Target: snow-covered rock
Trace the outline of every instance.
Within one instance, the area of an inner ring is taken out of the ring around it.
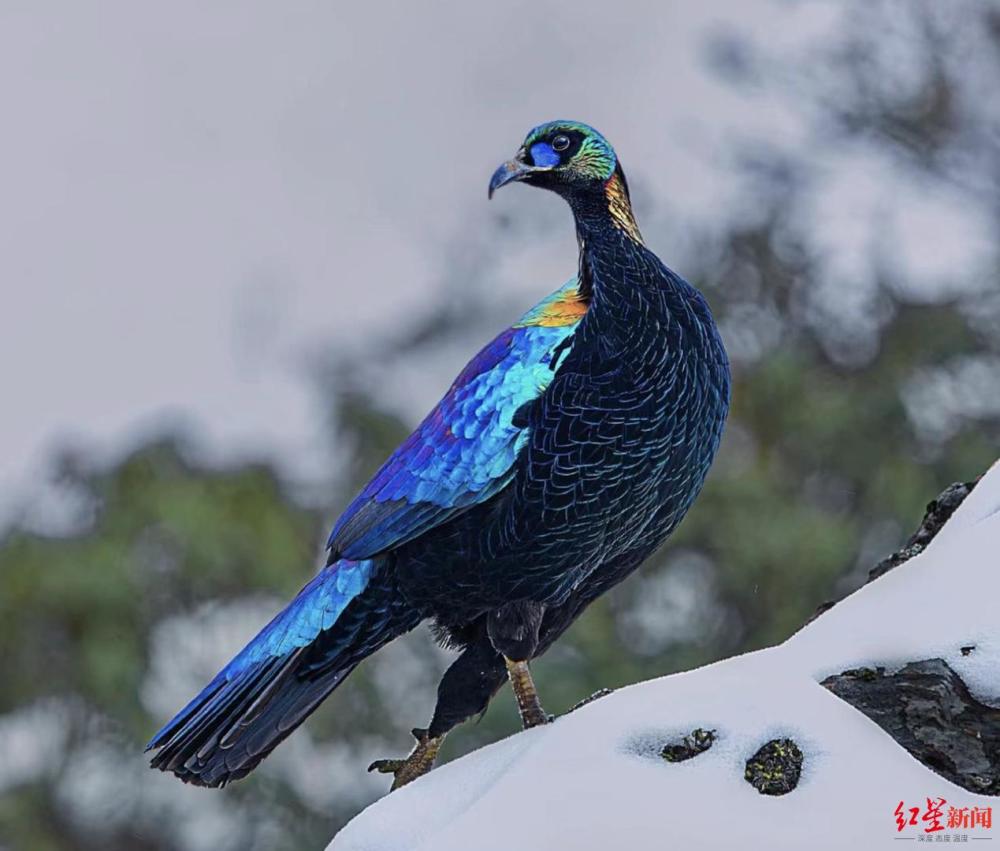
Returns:
[[[920,763],[868,718],[819,684],[827,676],[860,667],[894,668],[915,661],[942,657],[982,702],[1000,705],[1000,462],[992,468],[924,552],[860,590],[778,646],[616,691],[544,727],[518,733],[444,766],[373,804],[340,831],[329,851],[396,851],[400,849],[631,849],[898,849],[898,840],[993,838],[990,828],[947,828],[934,836],[923,831],[933,823],[921,820],[898,831],[894,813],[899,803],[926,811],[927,799],[945,799],[944,807],[991,807],[998,799],[976,795],[952,784]],[[762,795],[743,778],[747,759],[770,739],[793,738],[804,754],[801,781],[790,793],[779,796]],[[666,762],[659,750],[697,728],[716,730],[717,739],[710,749],[684,762]]]

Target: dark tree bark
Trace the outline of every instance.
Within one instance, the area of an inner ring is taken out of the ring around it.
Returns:
[[[903,547],[882,560],[870,570],[865,584],[872,582],[922,552],[945,524],[959,506],[974,488],[978,480],[969,482],[952,484],[926,506],[925,515],[919,527]],[[819,605],[807,622],[811,622],[834,606],[837,601],[827,601]]]
[[[943,777],[972,792],[988,795],[1000,795],[1000,710],[983,704],[973,696],[957,673],[942,658],[909,663],[895,674],[887,674],[884,669],[854,669],[825,679],[822,684],[873,720],[913,756]]]
[[[926,506],[926,512],[921,525],[902,548],[878,563],[869,573],[868,582],[873,581],[923,551],[974,488],[979,479],[971,482],[952,484]]]

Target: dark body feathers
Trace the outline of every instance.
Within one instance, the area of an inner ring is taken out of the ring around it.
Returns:
[[[427,615],[446,625],[462,625],[487,610],[523,598],[558,606],[592,573],[617,558],[631,552],[649,553],[663,541],[692,503],[703,482],[719,441],[729,391],[727,362],[707,306],[698,292],[664,267],[654,255],[622,236],[611,235],[592,273],[597,282],[592,303],[575,332],[567,353],[549,387],[522,412],[529,437],[515,463],[513,479],[502,492],[397,549],[403,591]],[[601,279],[614,269],[610,286]]]

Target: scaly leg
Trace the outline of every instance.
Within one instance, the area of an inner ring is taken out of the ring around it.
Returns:
[[[547,723],[550,719],[541,706],[535,685],[526,661],[513,661],[505,656],[505,661],[509,678],[517,703],[523,727],[526,729]]]
[[[418,778],[431,770],[445,736],[430,737],[427,730],[417,728],[412,731],[417,743],[410,755],[404,759],[383,759],[374,761],[368,768],[369,772],[376,771],[380,773],[395,775],[389,791],[395,790]]]

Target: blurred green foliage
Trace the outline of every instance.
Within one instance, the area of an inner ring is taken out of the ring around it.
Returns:
[[[0,696],[0,711],[8,711],[28,700],[70,692],[128,721],[130,730],[141,736],[148,727],[148,717],[137,708],[135,698],[144,674],[147,636],[158,618],[173,609],[195,605],[200,600],[230,597],[254,588],[271,589],[286,596],[295,592],[304,567],[313,561],[319,518],[288,500],[273,472],[260,465],[216,472],[187,464],[174,443],[158,442],[143,447],[109,469],[87,474],[67,460],[63,468],[63,485],[82,495],[93,507],[95,518],[84,533],[67,538],[47,538],[15,530],[4,539],[0,554],[3,594],[0,598],[0,654],[16,662],[5,675],[5,687]]]
[[[14,527],[0,542],[0,725],[23,725],[25,740],[55,742],[44,762],[12,757],[0,794],[0,846],[35,851],[87,849],[317,848],[386,782],[362,774],[369,758],[402,754],[410,745],[407,729],[428,721],[435,684],[448,660],[420,630],[367,662],[257,774],[223,793],[190,789],[145,768],[139,751],[170,709],[159,705],[166,627],[212,654],[214,612],[247,637],[310,576],[332,518],[409,429],[374,392],[378,381],[360,385],[356,362],[340,357],[326,375],[332,440],[349,458],[325,507],[306,507],[293,498],[274,471],[261,464],[217,468],[194,460],[180,439],[152,441],[106,467],[67,454],[59,464],[59,484],[79,505],[78,531],[56,539]],[[890,268],[868,291],[863,309],[826,313],[808,307],[821,264],[807,237],[796,206],[809,183],[811,153],[761,149],[747,166],[750,217],[704,239],[684,273],[706,292],[727,335],[749,337],[755,344],[734,354],[736,384],[725,444],[703,494],[670,544],[636,576],[595,603],[535,669],[549,711],[561,712],[595,690],[671,672],[782,640],[802,624],[818,604],[860,585],[866,570],[917,526],[925,503],[952,481],[974,478],[997,457],[1000,419],[988,411],[957,411],[950,428],[928,431],[914,414],[910,392],[934,370],[1000,353],[999,322],[981,322],[985,299],[911,297]],[[910,9],[926,39],[926,99],[877,87],[863,9],[826,67],[837,81],[835,101],[818,94],[824,131],[872,144],[926,172],[946,177],[952,162],[937,156],[949,143],[969,151],[968,124],[954,105],[961,82],[941,59],[941,36],[922,3]],[[433,334],[414,333],[405,345],[382,339],[365,360],[391,370],[394,357],[413,358],[440,340],[460,340],[471,353],[477,343],[463,337],[462,318],[443,300],[423,318]],[[467,724],[448,739],[443,756],[452,757],[518,729],[512,699],[502,692],[481,722]],[[178,645],[175,664],[191,673],[190,697],[219,660],[189,659]],[[654,212],[644,230],[651,243],[672,224]],[[1000,28],[986,11],[974,25],[1000,45]],[[87,816],[87,783],[102,804],[99,816]],[[864,346],[852,341],[859,326],[875,327]],[[32,713],[56,721],[31,733]],[[257,601],[251,613],[224,606]],[[1000,155],[993,148],[993,173],[1000,174]]]

